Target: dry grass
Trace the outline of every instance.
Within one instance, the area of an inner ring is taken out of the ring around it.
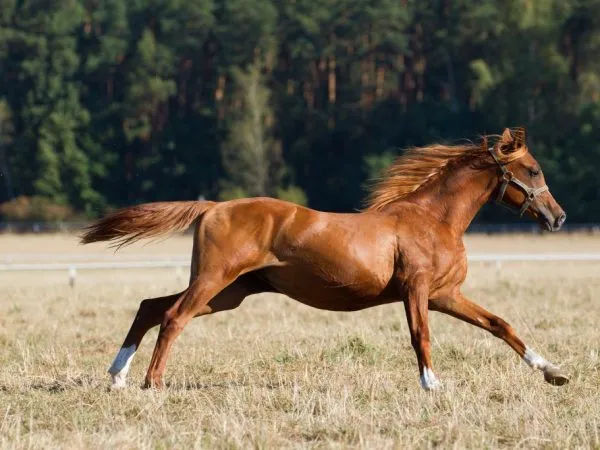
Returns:
[[[433,355],[436,373],[446,385],[443,392],[428,394],[419,388],[415,357],[410,345],[402,306],[388,305],[356,313],[334,313],[315,310],[279,296],[257,296],[247,299],[240,309],[194,320],[177,341],[166,374],[167,389],[161,393],[140,389],[157,331],[150,331],[133,363],[127,390],[110,393],[107,369],[130,324],[140,299],[174,292],[186,282],[169,270],[83,273],[75,290],[67,287],[65,275],[0,274],[0,448],[58,447],[65,448],[371,448],[450,447],[600,448],[600,293],[599,264],[504,265],[500,273],[491,267],[472,265],[465,293],[509,321],[527,343],[552,362],[560,363],[573,378],[569,385],[558,388],[544,383],[541,373],[532,371],[503,343],[479,330],[442,315],[432,314]],[[564,251],[571,248],[570,242],[554,238]],[[495,239],[477,238],[490,247]],[[544,246],[531,237],[532,246]]]

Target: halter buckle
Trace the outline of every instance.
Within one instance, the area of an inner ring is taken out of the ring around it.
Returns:
[[[512,181],[514,178],[514,174],[512,173],[513,172],[508,170],[504,172],[502,176],[502,180],[508,182]]]

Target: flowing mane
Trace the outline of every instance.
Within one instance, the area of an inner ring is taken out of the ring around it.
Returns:
[[[391,203],[404,198],[417,191],[431,181],[438,178],[443,172],[457,166],[459,163],[468,162],[477,166],[493,164],[488,152],[488,139],[493,138],[496,142],[499,136],[482,136],[481,142],[462,145],[449,145],[435,144],[423,147],[413,147],[406,150],[372,185],[366,200],[366,210],[379,211],[383,209]],[[515,161],[527,152],[527,147],[523,144],[518,150],[510,153],[504,153],[502,145],[497,154],[503,162]],[[521,129],[517,129],[513,132],[520,137]]]

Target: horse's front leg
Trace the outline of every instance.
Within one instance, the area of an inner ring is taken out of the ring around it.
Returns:
[[[546,360],[531,349],[517,336],[514,330],[507,322],[476,304],[470,301],[459,292],[451,296],[429,300],[429,306],[431,310],[438,311],[452,316],[486,330],[495,336],[503,340],[532,368],[542,371],[547,382],[556,385],[562,385],[568,383],[569,378],[561,372],[559,368]]]
[[[408,324],[411,336],[411,342],[417,357],[419,367],[421,386],[426,390],[433,390],[438,389],[442,386],[433,373],[430,351],[430,343],[428,319],[429,284],[424,277],[418,277],[408,283],[407,299],[404,301]]]

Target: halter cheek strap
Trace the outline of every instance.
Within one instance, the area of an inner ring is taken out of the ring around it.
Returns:
[[[540,194],[549,190],[547,185],[537,188],[533,188],[526,185],[521,181],[514,177],[514,175],[498,158],[494,152],[492,146],[488,150],[498,165],[502,173],[501,184],[497,195],[495,201],[499,204],[509,208],[510,210],[518,212],[521,217],[527,210],[531,204]],[[526,197],[520,208],[516,208],[503,200],[507,188],[511,183],[518,187],[525,193]]]

